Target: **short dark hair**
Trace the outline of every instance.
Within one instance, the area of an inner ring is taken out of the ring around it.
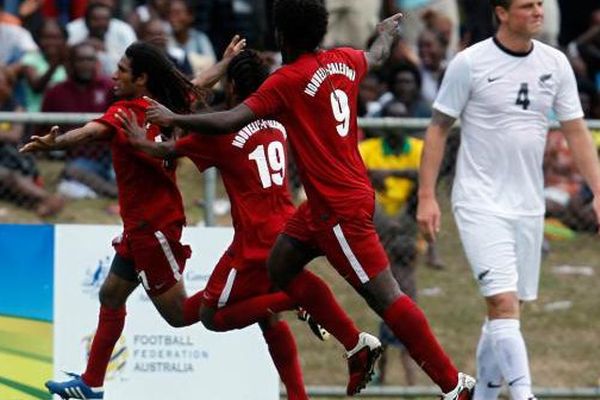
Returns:
[[[259,54],[255,50],[248,49],[240,53],[233,58],[227,68],[227,78],[235,84],[235,95],[241,102],[245,99],[259,88],[269,75],[269,68]]]
[[[295,49],[302,51],[312,51],[320,44],[327,31],[328,17],[328,12],[322,0],[276,0],[273,10],[273,14],[274,24],[279,34],[283,36],[285,42]]]
[[[408,62],[403,62],[393,66],[390,70],[387,79],[388,88],[391,90],[395,82],[396,77],[398,73],[403,72],[409,72],[414,76],[417,87],[421,90],[422,82],[422,78],[421,73],[416,65],[412,63]]]
[[[511,4],[512,4],[512,0],[490,0],[490,3],[494,20],[498,25],[500,22],[495,12],[495,6],[499,6],[507,10],[509,9]]]
[[[98,3],[92,2],[93,3],[89,3],[85,10],[84,16],[84,20],[88,22],[94,10],[100,8],[104,8],[108,10],[110,14],[112,17],[113,11],[108,5],[102,3]]]

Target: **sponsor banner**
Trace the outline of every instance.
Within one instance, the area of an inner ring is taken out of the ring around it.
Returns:
[[[192,396],[209,399],[275,400],[279,398],[279,381],[260,330],[256,325],[245,329],[227,333],[210,333],[200,324],[184,328],[172,328],[162,319],[140,285],[130,297],[127,306],[127,317],[124,331],[116,346],[110,363],[105,388],[105,400],[119,400],[188,399]],[[64,379],[63,370],[81,372],[85,369],[89,347],[96,327],[99,306],[98,297],[99,287],[108,273],[113,255],[111,240],[120,233],[120,226],[57,225],[55,235],[54,338],[54,369],[56,379]],[[185,229],[183,242],[192,245],[193,254],[187,265],[184,277],[188,294],[192,294],[204,287],[212,269],[231,240],[233,232],[230,228],[195,228]]]

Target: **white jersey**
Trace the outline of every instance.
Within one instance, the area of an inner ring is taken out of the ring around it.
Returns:
[[[491,38],[478,43],[459,53],[449,64],[439,92],[433,107],[440,112],[461,120],[461,144],[458,155],[457,168],[452,197],[454,207],[465,207],[489,213],[511,216],[526,215],[542,215],[544,211],[542,163],[548,127],[548,117],[553,109],[559,121],[566,121],[583,117],[574,74],[565,56],[556,49],[534,40],[532,50],[526,54],[517,54],[505,48],[495,39]]]

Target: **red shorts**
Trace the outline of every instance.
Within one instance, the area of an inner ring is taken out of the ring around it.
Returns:
[[[204,299],[207,306],[214,309],[219,308],[250,298],[270,293],[272,290],[272,284],[269,279],[267,269],[265,264],[258,264],[237,269],[233,264],[233,258],[227,251],[221,258],[212,273],[204,290]]]
[[[177,225],[157,231],[145,231],[125,232],[113,240],[113,246],[118,255],[125,259],[133,262],[139,279],[149,296],[155,297],[165,292],[175,285],[181,278],[184,270],[186,261],[191,255],[191,246],[180,244],[182,226]]]
[[[385,269],[389,264],[387,256],[380,242],[373,223],[373,210],[362,211],[358,207],[355,219],[340,221],[316,221],[310,211],[308,204],[305,202],[299,207],[294,215],[288,220],[283,233],[311,247],[316,248],[323,254],[342,277],[355,287],[360,287]]]

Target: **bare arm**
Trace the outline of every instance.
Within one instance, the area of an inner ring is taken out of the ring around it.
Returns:
[[[176,126],[189,131],[205,134],[227,134],[240,129],[249,123],[256,119],[254,113],[243,103],[230,110],[219,112],[200,114],[193,114],[183,115],[174,113],[164,106],[150,98],[144,97],[152,104],[148,108],[146,114],[147,121],[162,126]]]
[[[417,213],[417,220],[422,231],[428,240],[434,241],[436,234],[440,228],[440,221],[441,215],[435,193],[435,189],[448,135],[455,119],[434,109],[433,116],[425,136],[425,140],[419,172],[419,190],[418,194],[419,202]]]
[[[395,37],[397,37],[399,21],[402,16],[401,12],[394,15],[380,22],[377,27],[378,36],[366,54],[367,61],[369,69],[383,64],[389,56],[391,51],[391,47]]]
[[[95,140],[108,139],[111,134],[111,128],[99,122],[91,121],[82,127],[71,130],[61,135],[58,126],[53,126],[48,134],[41,136],[33,135],[30,141],[21,148],[19,152],[25,152],[46,151],[70,148],[70,147],[90,142]]]
[[[164,159],[173,159],[178,157],[178,156],[175,150],[175,142],[172,140],[165,142],[155,142],[151,141],[146,138],[146,130],[138,124],[134,114],[132,112],[119,109],[115,116],[122,124],[131,144],[137,149],[153,157]]]
[[[579,118],[574,120],[566,121],[561,122],[561,129],[567,141],[577,167],[579,171],[586,181],[594,195],[593,205],[597,220],[600,221],[600,166],[596,149],[591,136],[583,119]]]
[[[224,76],[231,61],[236,55],[243,51],[246,45],[246,39],[241,38],[239,35],[235,35],[224,52],[222,60],[221,60],[209,68],[197,75],[192,82],[196,86],[202,88],[211,88]]]

